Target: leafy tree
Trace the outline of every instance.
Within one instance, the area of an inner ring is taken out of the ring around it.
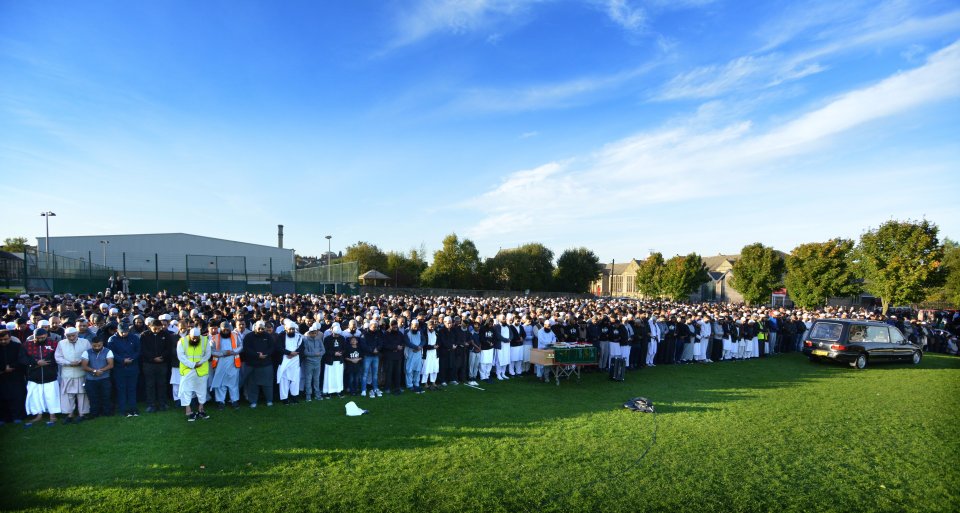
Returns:
[[[345,262],[354,261],[358,262],[358,272],[362,274],[370,270],[376,269],[382,272],[387,268],[387,255],[375,245],[362,241],[352,245],[347,247],[346,252],[340,261]]]
[[[955,306],[960,306],[960,244],[949,239],[945,239],[944,244],[944,252],[943,267],[945,278],[944,288],[942,288],[945,301],[951,303]]]
[[[785,280],[785,284],[792,300],[798,305],[805,308],[811,308],[824,305],[829,297],[848,297],[858,294],[860,289],[855,270],[850,264],[850,258],[854,245],[853,240],[843,239],[834,239],[821,243],[808,243],[797,246],[785,260],[787,272]]]
[[[424,286],[442,288],[473,288],[479,285],[482,268],[478,251],[474,243],[468,239],[460,241],[455,233],[444,238],[442,248],[433,254],[433,263],[421,274],[421,281]]]
[[[530,243],[519,247],[499,251],[496,256],[488,259],[485,265],[486,274],[493,288],[508,290],[523,290],[546,291],[552,288],[553,273],[554,269],[553,260],[553,252],[541,244],[537,243]]]
[[[677,255],[666,261],[663,267],[660,282],[660,294],[673,300],[685,300],[703,284],[710,280],[707,269],[700,256],[695,253],[691,253],[685,256]]]
[[[640,262],[635,281],[637,291],[645,298],[660,298],[663,294],[662,286],[665,263],[661,253],[655,252],[642,262]]]
[[[6,238],[1,249],[8,252],[15,253],[23,253],[26,247],[27,239],[26,237],[14,237],[12,238]]]
[[[929,288],[940,284],[943,278],[941,267],[944,256],[944,248],[938,239],[938,227],[926,220],[919,222],[890,220],[876,229],[863,234],[855,251],[855,260],[864,279],[864,288],[873,295],[880,298],[884,315],[892,304],[916,303],[924,298]]]
[[[730,284],[743,295],[745,301],[748,305],[765,304],[770,298],[773,291],[781,286],[785,269],[784,258],[772,248],[764,246],[760,242],[745,246],[741,251],[740,259],[734,263],[732,271],[733,275]]]
[[[555,288],[560,291],[578,293],[584,293],[589,292],[590,284],[599,278],[602,274],[598,256],[590,250],[584,247],[566,250],[561,254],[557,262],[557,267],[553,274]]]
[[[406,253],[391,251],[386,254],[386,264],[384,270],[385,274],[395,279],[396,286],[401,287],[414,287],[419,286],[420,276],[427,267],[426,263],[422,256],[424,251],[416,249],[412,249]]]

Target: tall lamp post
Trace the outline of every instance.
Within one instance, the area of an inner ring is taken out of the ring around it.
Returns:
[[[43,217],[45,217],[46,225],[45,251],[45,252],[49,253],[49,218],[57,215],[51,211],[46,211],[39,214]]]
[[[328,251],[327,255],[328,259],[327,274],[327,282],[328,284],[331,280],[332,271],[331,267],[332,263],[331,256],[331,243],[332,235],[326,235],[325,237],[328,242]],[[326,293],[326,290],[324,286],[324,293]]]
[[[106,249],[107,245],[111,242],[108,240],[100,240],[99,242],[101,243],[103,252],[103,266],[106,267]]]

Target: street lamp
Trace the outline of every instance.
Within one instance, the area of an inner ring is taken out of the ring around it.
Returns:
[[[328,241],[328,266],[331,265],[331,249],[330,251],[331,246],[331,242],[332,236],[330,235],[326,235],[325,237]]]
[[[107,245],[111,242],[108,240],[100,240],[99,242],[101,243],[103,251],[103,266],[106,267],[106,249]]]
[[[46,223],[45,252],[49,253],[49,218],[57,215],[51,211],[46,211],[39,214],[43,217],[45,217]]]

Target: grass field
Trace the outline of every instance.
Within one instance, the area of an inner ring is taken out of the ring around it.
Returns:
[[[960,359],[928,354],[921,365],[875,366],[864,371],[810,363],[797,354],[767,360],[690,366],[663,366],[628,374],[626,383],[613,383],[596,374],[585,375],[582,384],[545,385],[528,378],[486,385],[486,392],[458,386],[442,392],[356,401],[372,414],[346,418],[341,400],[212,413],[212,420],[186,423],[181,412],[97,420],[77,426],[0,428],[3,456],[0,492],[3,509],[123,511],[145,509],[177,511],[207,510],[482,511],[953,511],[960,511]],[[641,394],[656,402],[657,416],[623,410],[622,401]],[[656,441],[640,464],[631,466],[649,443],[656,428]]]

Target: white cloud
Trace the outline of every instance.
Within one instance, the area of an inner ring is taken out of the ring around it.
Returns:
[[[638,7],[631,6],[628,0],[607,0],[606,11],[610,19],[625,29],[632,31],[644,29],[647,21],[647,16],[644,10]]]
[[[488,28],[522,12],[528,7],[544,0],[422,0],[413,7],[402,13],[397,19],[396,36],[389,47],[394,48],[409,45],[438,33],[461,34]],[[501,34],[497,33],[492,35],[499,39]]]
[[[705,129],[695,124],[663,128],[613,142],[591,155],[513,173],[497,186],[468,203],[483,216],[467,233],[480,240],[517,238],[525,241],[546,224],[572,230],[588,230],[597,223],[609,223],[610,219],[627,219],[637,209],[656,204],[676,204],[696,199],[731,194],[727,186],[756,178],[771,179],[776,168],[787,158],[802,154],[811,154],[840,135],[879,119],[909,112],[913,109],[960,95],[960,45],[958,41],[934,54],[920,67],[891,76],[871,86],[853,91],[827,101],[819,107],[762,133],[756,133],[750,121],[731,123],[721,128]]]
[[[539,131],[529,131],[521,134],[520,137],[522,139],[526,139],[536,137],[539,135]]]
[[[731,93],[754,92],[797,80],[825,71],[828,66],[819,61],[839,52],[847,52],[860,47],[900,41],[908,38],[929,37],[954,31],[960,28],[960,10],[930,17],[903,18],[905,12],[889,7],[855,23],[848,20],[854,14],[849,5],[837,7],[835,12],[831,11],[836,2],[826,4],[814,3],[805,17],[778,25],[779,35],[756,54],[742,56],[721,65],[702,66],[676,76],[669,81],[652,97],[656,100],[707,99]],[[777,52],[763,53],[772,48],[779,46],[802,33],[839,20],[843,29],[821,32],[813,38],[818,44],[795,53]]]

